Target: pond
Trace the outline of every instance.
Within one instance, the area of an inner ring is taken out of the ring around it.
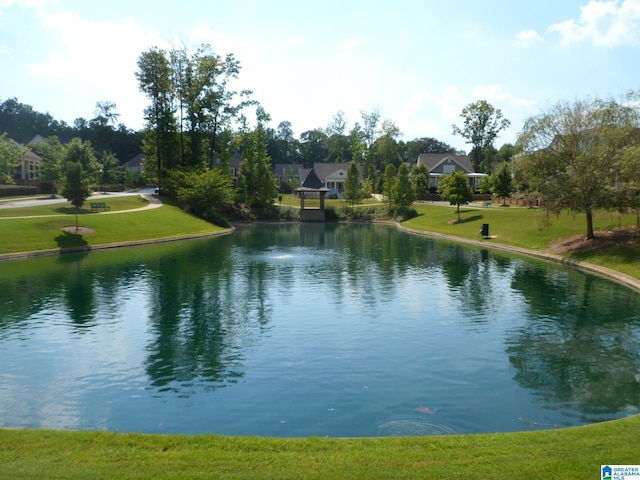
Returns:
[[[388,226],[291,224],[240,228],[232,235],[166,244],[0,263],[0,426],[155,433],[210,433],[234,435],[351,437],[518,431],[588,424],[637,414],[640,406],[640,294],[606,279],[531,259],[407,234]]]

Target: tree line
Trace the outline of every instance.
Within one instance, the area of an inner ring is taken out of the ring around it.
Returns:
[[[295,138],[291,122],[283,121],[275,129],[270,126],[270,117],[250,91],[233,89],[241,70],[240,62],[232,55],[220,56],[207,44],[192,51],[185,47],[166,50],[154,47],[140,55],[135,76],[149,103],[144,111],[145,128],[136,133],[119,123],[115,103],[98,102],[93,120],[77,119],[72,127],[11,98],[0,104],[0,132],[21,142],[37,134],[60,139],[76,138],[91,145],[94,153],[100,151],[102,165],[96,167],[106,181],[112,170],[108,163],[120,164],[142,150],[146,155],[145,174],[171,196],[184,200],[194,212],[206,216],[211,210],[237,202],[259,208],[270,208],[278,190],[288,185],[277,185],[272,168],[277,164],[300,164],[309,169],[315,162],[350,162],[364,169],[364,183],[349,179],[345,196],[352,207],[371,192],[383,194],[389,205],[403,208],[429,188],[429,172],[415,164],[419,153],[464,153],[430,136],[404,142],[398,126],[375,109],[360,112],[360,118],[351,125],[342,111],[338,111],[326,126],[306,131]],[[468,144],[475,171],[489,174],[480,182],[480,190],[506,199],[515,189],[526,198],[539,200],[551,214],[566,209],[586,213],[588,238],[593,238],[592,211],[599,208],[640,211],[640,155],[638,93],[633,91],[623,99],[589,99],[561,102],[526,120],[515,145],[505,144],[498,151],[494,141],[511,123],[485,99],[467,105],[461,112],[462,125],[452,125],[452,131]],[[468,188],[456,172],[441,179],[440,194],[459,206],[469,201]],[[62,171],[46,158],[61,157],[55,139],[39,149],[45,157],[41,175],[54,183]],[[231,156],[240,153],[243,159],[236,185],[232,185],[228,169]],[[12,148],[3,146],[0,154],[3,175]]]

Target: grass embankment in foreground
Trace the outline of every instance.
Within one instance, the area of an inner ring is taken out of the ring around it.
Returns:
[[[80,479],[120,478],[313,479],[343,479],[347,478],[378,479],[453,478],[476,479],[577,479],[600,478],[600,464],[640,464],[640,415],[623,420],[561,430],[500,434],[489,434],[402,438],[326,439],[316,438],[283,439],[248,437],[119,434],[115,433],[11,430],[0,431],[0,462],[2,478],[51,478]]]
[[[78,216],[78,224],[96,232],[84,235],[64,232],[62,227],[75,226],[75,209],[66,204],[32,207],[0,210],[0,254],[4,254],[96,246],[100,245],[193,235],[218,232],[224,229],[188,214],[175,206],[165,205],[160,208],[140,211],[117,213],[107,215],[84,212]],[[112,211],[140,208],[149,203],[139,197],[117,197],[108,200]],[[46,215],[41,217],[31,218],[9,218],[24,215]]]

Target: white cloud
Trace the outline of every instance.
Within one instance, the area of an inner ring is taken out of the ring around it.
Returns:
[[[350,50],[357,48],[365,44],[361,41],[356,39],[350,39],[339,42],[338,45],[341,49]]]
[[[539,43],[543,43],[544,39],[534,30],[529,29],[521,32],[517,35],[516,40],[516,46],[524,47],[528,47],[534,44]]]
[[[74,103],[82,103],[85,107],[85,112],[90,112],[97,101],[111,100],[116,103],[123,123],[139,128],[145,103],[142,95],[138,90],[134,73],[137,69],[137,61],[140,53],[159,43],[155,36],[142,30],[140,26],[131,18],[127,18],[120,22],[106,21],[89,21],[72,12],[60,12],[53,14],[40,12],[43,28],[50,31],[51,44],[55,50],[42,62],[29,65],[29,74],[53,86],[57,84],[62,95],[73,95]]]
[[[41,9],[45,6],[51,4],[57,4],[57,0],[0,0],[0,14],[2,14],[3,10],[13,7],[15,5],[24,5],[32,8]]]
[[[498,85],[478,85],[473,88],[473,94],[474,98],[486,100],[496,108],[504,109],[505,105],[511,108],[528,108],[536,105],[536,102],[515,96],[513,93],[502,91],[502,86]]]
[[[588,4],[581,8],[580,18],[576,21],[572,19],[553,25],[549,28],[549,32],[557,32],[561,35],[563,44],[579,43],[591,39],[595,45],[610,47],[625,45],[637,45],[640,40],[640,0],[608,1],[591,0]]]

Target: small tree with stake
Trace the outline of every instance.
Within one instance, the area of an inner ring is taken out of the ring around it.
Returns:
[[[92,193],[91,187],[98,169],[98,164],[89,142],[81,142],[81,140],[76,138],[69,144],[62,164],[63,180],[63,184],[62,193],[65,198],[76,207],[76,234],[78,231],[78,212],[86,200]]]

